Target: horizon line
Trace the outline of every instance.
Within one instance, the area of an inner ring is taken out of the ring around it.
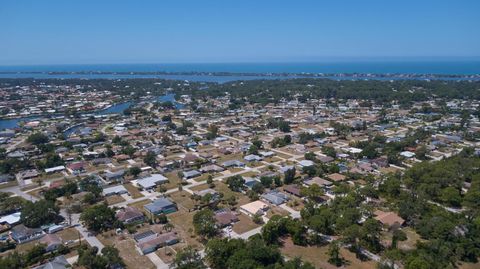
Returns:
[[[323,57],[314,59],[296,60],[276,60],[254,61],[175,61],[127,61],[116,62],[118,61],[110,62],[106,61],[98,62],[56,63],[20,63],[0,64],[0,67],[38,66],[42,66],[93,65],[124,65],[128,64],[141,65],[183,64],[288,64],[297,63],[301,64],[308,63],[320,63],[353,62],[406,62],[423,61],[427,62],[446,61],[458,61],[473,62],[480,61],[480,55],[478,56],[379,56],[371,57],[355,56],[351,57],[347,56],[339,56]]]

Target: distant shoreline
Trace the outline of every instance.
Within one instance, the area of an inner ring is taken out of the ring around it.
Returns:
[[[298,73],[282,72],[278,73],[268,72],[265,73],[259,72],[195,72],[197,71],[183,72],[154,71],[0,71],[0,74],[41,74],[54,76],[57,75],[140,75],[170,75],[174,76],[178,75],[199,76],[241,76],[272,77],[313,78],[327,78],[336,77],[343,78],[347,77],[356,78],[400,78],[411,79],[446,78],[480,78],[480,74],[439,74],[433,73],[429,74],[401,73],[320,73],[302,72]]]

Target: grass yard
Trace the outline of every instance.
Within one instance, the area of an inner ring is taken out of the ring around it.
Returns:
[[[250,171],[245,173],[239,174],[243,177],[255,177],[259,174],[256,172]]]
[[[298,197],[290,196],[291,198],[291,200],[287,202],[287,206],[288,206],[293,209],[297,211],[301,211],[304,207],[303,201],[299,198]]]
[[[398,241],[398,248],[402,250],[410,250],[415,249],[415,248],[417,241],[426,241],[422,239],[421,239],[420,235],[417,234],[412,228],[408,227],[402,229],[405,233],[407,236],[407,240],[403,241]],[[392,232],[385,232],[384,234],[383,232],[382,240],[386,240],[385,241],[390,243],[392,239]]]
[[[176,253],[176,251],[170,246],[166,246],[168,247],[163,247],[156,250],[155,252],[160,259],[164,262],[168,264],[172,263],[175,257]]]
[[[291,158],[291,156],[283,153],[275,152],[276,156],[281,157],[279,158],[287,159]]]
[[[191,196],[191,194],[185,191],[176,191],[178,192],[174,192],[168,195],[178,206],[186,210],[186,211],[194,209],[195,205],[194,201],[190,198]]]
[[[305,260],[313,264],[316,268],[331,269],[336,269],[337,267],[328,263],[329,256],[328,255],[328,245],[320,247],[314,246],[309,246],[307,247],[294,245],[290,238],[283,239],[283,245],[280,250],[286,256],[290,258],[300,257]],[[351,269],[367,269],[376,268],[376,263],[373,261],[369,261],[363,262],[359,260],[355,257],[355,254],[341,247],[340,251],[341,255],[347,262],[342,268]]]
[[[232,230],[238,234],[242,234],[256,228],[260,226],[260,225],[253,222],[250,217],[242,213],[238,215],[239,221],[233,225]]]
[[[234,192],[228,188],[228,187],[225,183],[221,182],[215,182],[215,190],[224,194],[224,197],[228,197],[234,195],[237,199],[237,206],[240,206],[246,204],[250,202],[250,200],[247,196],[243,194],[238,192]]]
[[[0,189],[4,188],[13,187],[18,185],[18,182],[16,180],[12,180],[14,181],[11,181],[3,183],[0,184]]]
[[[247,166],[251,167],[255,168],[253,167],[258,167],[264,165],[262,162],[249,162],[248,161]]]
[[[182,209],[178,211],[167,215],[167,216],[170,221],[174,226],[176,231],[179,233],[180,237],[184,240],[186,244],[193,247],[197,249],[203,249],[203,245],[198,241],[194,231],[193,220],[193,216],[195,212],[188,212]]]
[[[235,167],[231,168],[229,168],[225,171],[229,171],[231,173],[235,173],[240,172],[244,170],[243,168]]]
[[[176,188],[182,181],[182,179],[178,177],[178,171],[171,171],[173,172],[166,173],[164,176],[168,178],[169,180],[170,181],[162,185],[163,186],[168,190],[169,189]]]
[[[45,191],[46,190],[48,189],[46,188],[42,188],[38,189],[31,191],[25,193],[27,194],[34,197],[39,198],[39,199],[42,198],[41,192]]]
[[[139,198],[144,196],[137,188],[130,183],[122,185],[127,189],[127,190],[130,194],[133,200],[134,199]]]
[[[140,254],[136,249],[134,240],[127,236],[121,235],[116,235],[114,231],[110,231],[96,236],[104,245],[114,245],[119,251],[119,253],[125,263],[127,268],[140,269],[147,268],[152,269],[157,267],[151,262],[149,258],[145,256]]]
[[[198,177],[194,178],[193,179],[197,182],[199,182],[206,181],[208,178],[210,174],[212,177],[212,179],[221,175],[222,174],[216,173],[205,173]]]
[[[191,191],[201,191],[209,188],[209,185],[207,184],[200,184],[202,185],[198,185],[189,189],[193,190]]]
[[[266,217],[270,219],[273,215],[288,216],[289,214],[289,212],[281,208],[276,206],[272,206],[268,211],[266,215]]]
[[[129,204],[128,205],[136,208],[140,210],[146,214],[148,217],[150,213],[144,209],[144,205],[148,204],[152,202],[150,199],[146,199],[141,201],[140,201]]]
[[[242,161],[243,159],[243,155],[242,153],[238,153],[236,154],[232,154],[224,155],[220,154],[220,156],[217,161],[218,164],[221,164],[226,161],[233,160],[237,160]]]
[[[28,251],[32,248],[38,243],[40,242],[40,239],[35,239],[37,240],[30,241],[22,244],[18,244],[14,250],[20,253],[24,253]]]
[[[60,237],[63,241],[74,240],[79,240],[79,235],[81,239],[82,237],[79,233],[75,228],[67,228],[63,230],[56,233],[55,234]]]
[[[106,202],[107,200],[108,205],[112,205],[122,202],[126,201],[125,200],[122,196],[118,195],[111,195],[105,198]]]

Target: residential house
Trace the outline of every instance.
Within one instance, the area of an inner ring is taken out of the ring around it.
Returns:
[[[128,192],[128,190],[122,185],[118,185],[116,186],[115,186],[104,188],[102,192],[103,196],[119,195],[123,194],[127,194]]]
[[[177,207],[176,204],[171,201],[167,198],[160,198],[155,200],[151,203],[144,206],[145,209],[153,215],[164,214],[172,213],[177,211]]]
[[[83,162],[74,162],[76,163],[71,163],[67,165],[67,170],[73,175],[78,175],[84,172],[85,172],[85,170],[86,164]]]
[[[277,206],[282,204],[289,200],[289,197],[285,194],[275,190],[274,190],[267,193],[261,195],[262,200],[266,201],[272,204]]]
[[[295,185],[287,185],[283,187],[284,191],[290,194],[294,195],[298,197],[302,197],[301,192],[299,186]]]
[[[259,200],[240,206],[240,211],[251,217],[252,217],[255,215],[263,215],[269,208],[268,204]]]
[[[224,171],[225,169],[217,165],[213,164],[205,166],[204,166],[199,169],[200,172],[205,173],[212,173],[212,172],[216,173]]]
[[[242,162],[237,160],[229,160],[224,162],[223,161],[222,166],[226,168],[233,167],[244,167],[245,165],[246,164]]]
[[[62,256],[58,256],[56,257],[52,260],[46,263],[36,267],[32,268],[33,269],[62,269],[71,268],[71,266],[63,255]]]
[[[201,174],[202,173],[196,170],[191,170],[189,171],[184,171],[183,173],[183,177],[184,179],[188,179],[200,176]]]
[[[11,236],[13,240],[20,244],[34,240],[40,238],[45,235],[41,228],[29,228],[25,226],[24,227],[23,223],[12,228],[11,232]]]
[[[399,216],[394,212],[385,212],[380,210],[376,210],[374,213],[375,217],[374,218],[379,221],[385,226],[390,229],[390,228],[403,226],[405,222],[405,220]]]
[[[336,182],[345,180],[346,178],[347,177],[343,175],[338,173],[334,173],[329,175],[328,174],[328,178]]]
[[[143,222],[144,220],[144,216],[142,212],[138,209],[134,207],[126,206],[128,207],[119,210],[116,214],[116,218],[120,221],[125,224],[129,224],[139,222]]]
[[[108,171],[107,170],[104,176],[104,177],[107,182],[116,181],[122,181],[123,177],[125,173],[125,170],[123,169],[119,170],[114,172]]]
[[[214,216],[216,223],[217,227],[222,228],[232,225],[234,223],[239,221],[239,219],[237,215],[230,210],[228,209],[221,209],[216,211]]]
[[[143,189],[146,190],[152,189],[159,185],[163,184],[169,181],[166,177],[160,174],[153,174],[148,177],[141,179],[137,180],[136,184]]]
[[[175,244],[179,242],[179,238],[175,232],[169,232],[161,234],[157,234],[150,230],[146,232],[134,235],[134,238],[137,243],[137,248],[141,254],[145,255],[154,251],[161,247]]]
[[[244,159],[249,162],[260,161],[263,159],[263,158],[257,155],[251,154],[246,156],[245,155]]]
[[[46,234],[46,235],[42,237],[39,241],[41,244],[45,244],[46,246],[45,248],[47,252],[51,252],[56,250],[56,249],[64,243],[62,241],[57,235],[53,234]]]

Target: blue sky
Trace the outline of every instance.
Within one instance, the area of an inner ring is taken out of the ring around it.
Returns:
[[[327,59],[356,59],[392,57],[401,59],[423,57],[461,57],[468,59],[480,56],[480,0],[448,0],[405,0],[397,1],[349,0],[321,1],[243,0],[239,1],[177,0],[173,1],[85,0],[40,1],[2,0],[0,4],[0,65],[116,63],[246,62],[258,62],[319,61]]]

